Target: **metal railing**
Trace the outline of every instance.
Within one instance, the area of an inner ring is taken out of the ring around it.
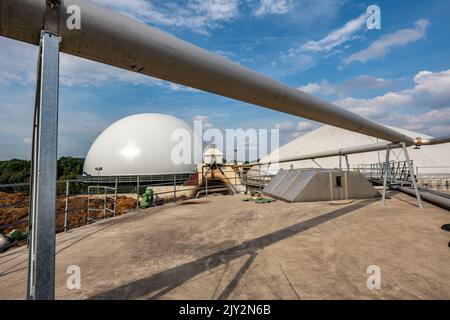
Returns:
[[[80,177],[82,181],[92,184],[95,183],[112,184],[116,182],[123,184],[124,183],[136,183],[139,176],[140,183],[144,183],[153,184],[163,183],[174,180],[174,174],[177,181],[185,181],[189,179],[196,172],[186,172],[184,173],[171,173],[152,175],[138,175],[130,176],[132,175],[122,176],[99,176],[91,175],[87,176],[85,175]]]
[[[427,166],[425,167],[416,167],[415,177],[420,187],[433,189],[450,190],[450,166]],[[404,161],[394,162],[396,161],[389,161],[389,172],[387,179],[388,184],[393,185],[391,184],[407,185],[411,183],[411,178],[407,168],[407,163]],[[353,167],[353,170],[357,170],[367,177],[370,182],[377,184],[381,184],[386,170],[385,163],[375,163],[373,164],[362,164]],[[411,159],[411,164],[413,167],[413,162]]]
[[[408,185],[412,184],[410,175],[408,169],[408,163],[405,161],[390,161],[387,168],[385,163],[363,164],[357,165],[353,167],[353,171],[358,171],[366,177],[370,181],[375,184],[382,184],[386,170],[388,170],[387,179],[388,185],[397,184],[404,185]],[[410,161],[411,166],[413,166],[413,160]]]
[[[260,166],[255,166],[250,170],[246,171],[243,175],[243,183],[246,187],[248,191],[262,190],[271,180],[273,176],[273,175],[268,173],[269,165],[268,167],[264,169]]]
[[[416,174],[419,185],[423,188],[428,189],[446,190],[450,190],[450,166],[422,166],[420,167],[416,167]]]
[[[98,201],[90,202],[89,197],[93,188],[98,188],[98,186],[90,186],[85,182],[81,180],[65,180],[57,182],[58,195],[56,201],[56,205],[55,217],[57,222],[56,231],[61,232],[82,226],[87,222],[88,211],[98,209],[105,212],[105,204]],[[0,197],[0,233],[6,233],[14,229],[22,231],[27,231],[29,227],[29,212],[30,208],[29,183],[20,183],[18,184],[4,184],[0,185],[0,192],[3,192]],[[106,212],[117,211],[117,197],[115,188],[108,186],[101,186],[104,197],[105,189],[108,204],[114,198],[112,208],[106,207]],[[114,195],[111,195],[111,191],[114,191]]]
[[[91,212],[103,212],[103,219],[106,219],[111,216],[115,217],[117,210],[117,187],[113,188],[114,187],[100,186],[88,186],[87,209],[87,218],[86,223],[88,224],[93,221],[101,219],[97,217],[92,217]],[[91,204],[93,199],[98,199],[101,197],[103,200],[103,208],[92,207]],[[112,201],[112,210],[108,206],[109,201]],[[114,192],[112,196],[108,193],[111,191]],[[104,190],[100,195],[99,190]],[[98,192],[93,193],[92,190],[96,190]],[[108,213],[110,214],[108,217]]]
[[[57,220],[57,232],[65,232],[84,225],[132,211],[139,210],[139,198],[145,191],[147,187],[156,189],[153,196],[163,198],[164,202],[172,201],[184,198],[194,197],[223,191],[224,186],[228,184],[229,194],[236,193],[239,186],[244,186],[241,173],[230,167],[223,167],[216,172],[216,178],[209,178],[209,184],[205,183],[206,177],[202,178],[201,171],[188,174],[167,174],[154,177],[146,176],[106,177],[102,180],[91,179],[57,181],[58,198],[55,215]],[[5,190],[4,195],[0,194],[0,233],[6,233],[14,229],[28,231],[29,205],[29,183],[19,183],[17,184],[6,184],[0,185],[0,192]],[[122,196],[134,200],[132,205],[122,206],[119,213],[119,200]],[[222,179],[224,184],[218,185],[214,184],[215,179]],[[11,215],[11,210],[16,210],[15,215]],[[103,184],[99,184],[100,180]]]

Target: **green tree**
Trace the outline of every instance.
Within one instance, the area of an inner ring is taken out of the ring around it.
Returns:
[[[61,157],[58,161],[58,180],[63,180],[78,179],[79,177],[83,173],[84,159],[82,158],[65,157]]]
[[[27,160],[11,159],[12,160],[0,161],[0,184],[5,184],[26,183],[30,182],[31,161]],[[62,157],[57,161],[57,180],[65,180],[78,179],[80,175],[82,175],[84,163],[84,158]]]
[[[30,166],[31,162],[27,160],[12,159],[7,161],[0,161],[0,184],[8,184],[29,182],[30,172]]]

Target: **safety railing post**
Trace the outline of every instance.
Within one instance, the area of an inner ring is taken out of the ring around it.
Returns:
[[[259,188],[261,192],[262,189],[263,179],[261,171],[261,165],[259,165],[259,176],[260,178],[259,185],[260,183]]]
[[[402,148],[405,156],[407,169],[408,169],[411,180],[413,185],[417,200],[417,204],[419,208],[423,208],[421,197],[419,192],[416,180],[414,174],[413,166],[412,166],[409,155],[407,150],[406,145],[403,141],[402,144]]]
[[[176,185],[177,187],[176,180],[176,174],[174,174],[173,177],[173,188],[174,188],[173,190],[174,194],[174,198],[176,198]]]
[[[389,162],[390,152],[390,145],[387,145],[386,154],[385,168],[384,172],[383,187],[382,199],[381,204],[383,208],[385,206],[385,202],[387,189],[387,182],[390,164]]]
[[[115,187],[114,204],[114,214],[113,212],[114,217],[116,216],[117,212],[117,201],[118,185],[118,179],[116,176],[115,181]]]
[[[104,191],[104,219],[108,218],[107,217],[107,189],[105,186]]]
[[[70,182],[68,181],[66,181],[66,185],[65,200],[65,204],[64,221],[64,232],[67,232],[68,230],[68,217],[69,199],[69,194]]]
[[[137,175],[136,184],[137,182],[136,187],[136,202],[137,200],[136,209],[139,213],[139,197],[140,181],[140,177],[138,176]]]
[[[89,224],[90,208],[90,194],[91,186],[88,186],[87,203],[87,209],[86,220],[86,224]]]
[[[205,180],[205,194],[207,198],[208,195],[208,170],[206,171]]]

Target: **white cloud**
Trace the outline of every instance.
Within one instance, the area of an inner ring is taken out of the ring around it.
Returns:
[[[293,3],[291,0],[259,0],[259,4],[258,6],[254,11],[254,15],[256,16],[260,16],[268,14],[284,14],[288,12],[292,9]]]
[[[413,106],[414,98],[409,94],[402,92],[390,92],[383,95],[368,99],[362,99],[350,97],[343,98],[336,101],[335,103],[340,106],[344,107],[352,111],[357,113],[371,118],[378,117],[385,115],[389,110],[407,107],[408,106]]]
[[[113,81],[127,84],[138,85],[156,86],[165,88],[174,91],[181,91],[200,92],[197,90],[155,78],[88,60],[62,53],[60,54],[60,84],[67,87],[84,86],[103,86]],[[34,85],[36,77],[36,64],[38,47],[9,39],[0,38],[0,72],[0,85],[29,86]]]
[[[313,128],[313,124],[309,122],[303,121],[299,121],[297,125],[297,131],[301,131],[302,132],[311,130]]]
[[[442,72],[435,73],[428,71],[422,71],[417,74],[414,78],[414,82],[416,83],[413,94],[418,98],[422,97],[426,99],[420,99],[421,103],[427,100],[434,104],[440,105],[444,105],[449,104],[450,98],[450,69]]]
[[[36,46],[13,40],[1,37],[0,38],[0,85],[15,85],[24,86],[34,84],[36,77],[36,63],[38,55],[38,47]]]
[[[19,141],[23,141],[26,137],[30,137],[32,132],[31,127],[33,119],[34,95],[35,95],[34,90],[29,89],[17,91],[10,90],[8,89],[0,91],[0,136],[3,137],[9,135],[15,135],[20,137]]]
[[[231,20],[235,18],[239,15],[238,0],[191,0],[189,6],[198,13],[203,14],[206,20],[217,21],[227,21]]]
[[[229,60],[233,60],[235,57],[236,56],[234,52],[222,50],[218,50],[214,51],[214,53],[223,57]]]
[[[317,59],[311,55],[303,54],[299,54],[293,50],[290,50],[287,54],[283,54],[278,62],[273,61],[270,65],[270,69],[263,72],[269,75],[283,76],[303,72],[317,65]]]
[[[316,66],[323,57],[327,58],[330,56],[340,52],[339,46],[343,46],[348,42],[358,37],[356,33],[365,27],[367,14],[365,13],[354,19],[349,21],[343,26],[332,31],[322,39],[309,41],[303,44],[299,44],[282,53],[280,61],[280,66],[277,65],[277,70],[281,68],[282,71],[278,73],[284,75],[302,72]],[[315,1],[302,1],[300,11],[304,20],[311,20],[318,24],[320,20],[329,19],[333,14],[334,10],[336,10],[343,4],[336,1],[327,1],[323,2]]]
[[[278,123],[275,124],[275,128],[280,130],[281,131],[286,131],[295,129],[295,124],[288,120],[286,121],[285,121]]]
[[[357,18],[349,21],[343,26],[341,28],[331,31],[327,36],[320,40],[316,41],[310,41],[303,45],[302,48],[303,50],[313,52],[329,52],[335,48],[353,39],[356,33],[366,25],[367,14],[363,14]]]
[[[307,93],[312,94],[318,93],[322,91],[322,84],[316,83],[307,83],[309,84],[299,87],[298,89]],[[328,84],[328,81],[327,80],[323,80],[321,81],[326,81]]]
[[[162,4],[157,7],[145,0],[94,0],[95,2],[127,15],[135,19],[146,23],[172,27],[187,28],[200,33],[208,33],[208,30],[220,27],[222,22],[230,21],[239,15],[239,0],[189,0],[186,5],[181,5],[169,2],[163,5]]]
[[[9,159],[13,157],[27,159],[31,157],[31,146],[32,126],[34,102],[34,88],[11,88],[2,86],[0,89],[0,159]],[[60,104],[59,115],[58,144],[58,151],[59,155],[71,155],[84,157],[89,147],[100,132],[108,125],[110,120],[103,114],[97,114],[81,110],[81,108],[72,108],[67,106],[67,99]],[[89,99],[85,102],[89,105]]]
[[[13,83],[18,83],[23,81],[26,80],[26,75],[22,76],[16,73],[12,73],[6,70],[1,70],[0,73],[0,85],[7,85]]]
[[[99,113],[88,112],[77,109],[71,109],[67,108],[60,111],[59,127],[58,132],[59,136],[58,141],[58,155],[70,155],[74,156],[85,157],[91,145],[97,136],[107,127],[111,124],[111,120]]]
[[[157,86],[176,91],[185,91],[198,92],[198,90],[193,89],[177,84],[162,80],[138,73],[129,71],[88,60],[65,54],[61,54],[60,71],[60,81],[61,85],[70,87],[75,86],[102,86],[112,81],[120,82],[135,85]]]
[[[355,98],[350,94],[375,89],[383,89],[393,85],[394,80],[380,78],[364,75],[348,80],[338,84],[333,84],[326,80],[323,80],[319,83],[309,83],[303,86],[299,87],[299,89],[311,94],[327,96],[337,95],[338,98],[335,103],[352,111],[370,118],[378,119],[382,119],[390,115],[394,112],[398,112],[409,113],[410,109],[414,108],[426,110],[444,108],[450,106],[450,69],[439,72],[421,71],[414,76],[414,87],[399,91],[393,91],[371,98]]]
[[[201,115],[195,115],[193,118],[194,121],[205,121],[209,118],[207,116]]]
[[[348,93],[355,90],[364,90],[381,89],[389,87],[393,85],[395,81],[390,79],[381,78],[368,75],[361,75],[357,77],[343,82],[339,86],[339,91],[344,93]]]
[[[27,142],[27,138],[32,136],[33,107],[34,97],[34,90],[26,87],[6,87],[2,85],[0,88],[0,159],[9,159],[13,157],[18,158],[29,158],[31,153],[31,147]]]
[[[389,92],[377,97],[366,99],[361,99],[350,97],[343,98],[336,101],[336,104],[350,109],[366,116],[380,116],[394,109],[413,107],[425,109],[436,109],[446,107],[450,105],[450,69],[435,73],[428,71],[420,71],[414,78],[415,85],[413,88],[395,92]]]
[[[388,54],[393,47],[402,46],[415,42],[424,38],[428,27],[430,25],[429,21],[425,19],[421,19],[416,22],[414,28],[410,29],[402,29],[390,34],[385,35],[378,40],[374,42],[367,48],[351,55],[343,60],[343,65],[348,65],[354,62],[358,62],[365,63],[370,60],[381,58]]]
[[[382,95],[371,98],[363,99],[351,97],[341,98],[335,101],[335,104],[372,119],[385,123],[390,123],[397,126],[433,135],[441,135],[450,133],[450,70],[445,70],[440,72],[420,71],[414,78],[415,85],[411,88],[399,91],[388,92]]]
[[[391,86],[394,84],[394,80],[388,79],[380,78],[367,75],[361,75],[357,77],[349,80],[347,80],[342,82],[338,84],[331,84],[328,80],[324,79],[317,83],[309,83],[305,85],[298,88],[299,89],[310,94],[318,94],[326,96],[335,95],[345,96],[354,93],[364,91],[380,89],[386,88]]]
[[[280,130],[280,131],[283,136],[287,136],[288,139],[291,139],[296,138],[310,131],[314,130],[317,126],[316,126],[312,123],[305,121],[300,121],[296,123],[290,120],[288,120],[278,123],[275,124],[275,128]]]
[[[393,91],[371,98],[357,98],[350,96],[338,98],[334,103],[339,106],[343,107],[368,118],[384,123],[434,136],[446,135],[450,134],[450,69],[438,72],[420,71],[413,77],[414,85],[410,88],[398,91]],[[380,88],[392,85],[392,80],[370,77],[365,75],[337,84],[333,84],[325,80],[318,83],[311,83],[299,88],[310,93],[317,94],[348,92],[353,91],[346,87],[352,83],[354,92],[359,92],[355,88]],[[302,134],[298,129],[294,130],[294,123],[287,123],[280,127],[292,130],[292,138]]]
[[[312,94],[331,95],[336,93],[338,89],[336,85],[331,84],[329,81],[324,79],[319,83],[309,83],[306,85],[299,87],[298,89],[307,93]]]
[[[403,126],[407,129],[421,132],[422,131],[427,131],[436,136],[441,135],[446,135],[450,133],[450,107],[437,110],[431,110],[422,114],[418,115],[408,115],[398,116],[397,119],[402,121],[406,124]]]
[[[211,122],[208,116],[201,115],[197,115],[193,117],[193,121],[201,121],[202,123],[203,129],[210,129],[214,128],[214,126]]]

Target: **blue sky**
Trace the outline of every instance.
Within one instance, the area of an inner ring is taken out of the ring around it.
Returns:
[[[380,122],[436,136],[450,133],[450,2],[445,0],[417,1],[398,0],[394,1],[300,0],[185,0],[181,1],[137,0],[96,0],[96,2],[123,13],[288,84]],[[84,157],[96,136],[110,124],[127,115],[146,112],[160,112],[172,114],[192,124],[193,119],[203,119],[208,126],[220,129],[233,128],[280,128],[281,144],[316,128],[319,124],[303,119],[136,74],[62,54],[61,66],[59,154]],[[0,37],[0,159],[29,158],[37,51],[36,47]],[[368,6],[374,4],[381,7],[381,30],[367,30],[364,14]]]

